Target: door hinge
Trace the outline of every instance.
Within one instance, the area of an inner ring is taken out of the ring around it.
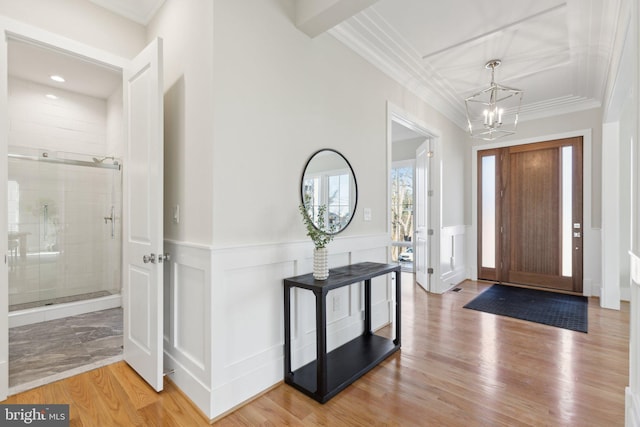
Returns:
[[[434,230],[432,229],[428,229],[427,231],[427,235],[429,236],[433,236],[434,234]]]
[[[434,269],[430,267],[428,268],[427,269],[427,274],[432,274],[434,273]]]
[[[428,189],[427,194],[429,197],[433,197],[434,193],[434,191],[433,190],[429,190]]]

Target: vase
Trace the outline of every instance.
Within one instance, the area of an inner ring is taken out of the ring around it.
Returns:
[[[322,248],[314,248],[313,271],[313,275],[314,279],[319,280],[326,280],[329,274],[328,263],[328,252],[326,247]]]

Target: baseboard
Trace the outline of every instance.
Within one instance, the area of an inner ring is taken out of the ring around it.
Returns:
[[[248,372],[241,377],[234,378],[233,381],[216,388],[212,390],[211,399],[212,414],[210,416],[211,419],[218,419],[223,413],[228,413],[231,408],[236,408],[243,405],[241,403],[250,401],[274,386],[282,382],[283,378],[283,368],[284,362],[282,357],[270,361],[264,366],[257,367],[254,371]]]
[[[213,418],[211,405],[212,395],[211,390],[194,375],[167,352],[165,350],[164,355],[164,369],[167,374],[168,379],[170,379],[184,395],[188,397],[194,404],[203,413],[205,417],[209,419]]]
[[[445,292],[450,289],[456,286],[468,278],[465,273],[465,269],[459,269],[461,270],[453,271],[449,272],[441,276],[441,280],[440,281],[443,288],[441,292]]]
[[[625,392],[625,427],[640,427],[640,397],[637,393],[633,393],[630,388],[631,387],[626,387]]]

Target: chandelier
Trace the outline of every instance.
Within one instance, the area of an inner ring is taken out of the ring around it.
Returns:
[[[486,63],[485,68],[491,70],[491,82],[489,87],[465,99],[468,128],[471,137],[489,141],[505,136],[514,134],[517,126],[523,91],[497,84],[494,80],[495,69],[501,65],[501,60],[495,59]]]

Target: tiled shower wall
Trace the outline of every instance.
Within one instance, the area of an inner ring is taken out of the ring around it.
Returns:
[[[121,226],[121,211],[122,189],[121,171],[83,166],[47,163],[9,158],[9,171],[9,304],[13,305],[101,291],[120,292]],[[113,146],[108,147],[109,129],[119,129],[120,118],[108,113],[108,100],[57,90],[58,100],[49,100],[44,95],[50,90],[45,86],[14,78],[9,78],[9,106],[10,114],[9,153],[41,157],[46,152],[49,158],[62,158],[87,161],[113,154]],[[113,205],[115,214],[115,236],[111,235],[111,223],[103,219],[110,216]]]

